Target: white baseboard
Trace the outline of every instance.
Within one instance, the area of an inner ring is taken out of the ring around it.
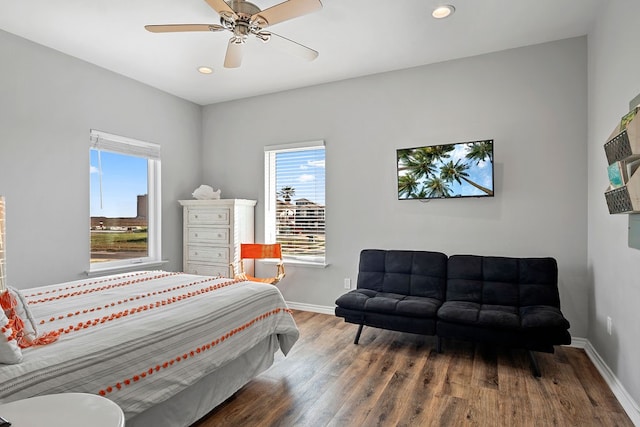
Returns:
[[[289,308],[297,310],[313,312],[324,314],[333,315],[335,314],[335,307],[331,307],[315,305],[303,303],[294,302],[286,301]]]
[[[640,426],[640,407],[629,394],[619,380],[596,351],[587,339],[578,337],[572,337],[571,347],[584,349],[587,355],[601,375],[631,420],[636,426]],[[304,311],[333,315],[335,314],[335,307],[331,307],[286,301],[289,308]]]
[[[583,349],[585,349],[588,343],[588,340],[584,338],[576,337],[571,337],[572,341],[570,345],[568,346]]]

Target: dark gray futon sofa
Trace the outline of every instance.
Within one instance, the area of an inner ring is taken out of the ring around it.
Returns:
[[[441,352],[441,338],[457,339],[491,343],[528,350],[534,375],[541,375],[532,351],[553,352],[555,345],[570,344],[569,323],[561,313],[557,282],[557,264],[554,258],[517,258],[468,255],[454,255],[450,257],[438,252],[366,249],[361,252],[357,284],[357,288],[339,297],[336,301],[335,315],[359,326],[355,340],[357,345],[364,325],[397,331],[437,336],[437,350]]]

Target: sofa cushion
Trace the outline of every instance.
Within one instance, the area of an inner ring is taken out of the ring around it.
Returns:
[[[357,285],[357,289],[368,289],[380,292],[432,298],[444,300],[446,283],[447,265],[447,256],[439,252],[388,250],[376,250],[368,249],[361,251]]]
[[[363,311],[365,308],[365,303],[378,292],[375,291],[358,289],[349,292],[340,296],[334,303],[339,307],[350,310],[358,310]]]
[[[517,308],[512,306],[491,305],[462,301],[446,301],[440,308],[437,313],[439,319],[453,323],[501,329],[518,329],[520,326],[520,317]]]
[[[364,313],[374,313],[391,314],[401,316],[423,318],[435,318],[437,311],[440,306],[441,302],[437,299],[425,297],[419,297],[390,293],[372,291],[367,289],[356,289],[341,296],[336,300],[336,304],[343,309],[364,311]]]
[[[558,287],[557,283],[558,279],[557,264],[555,259],[551,258],[527,258],[521,260],[520,267],[520,306],[533,306],[537,305],[554,306],[560,308],[560,301]]]
[[[518,306],[519,292],[518,286],[519,280],[519,272],[518,259],[501,257],[486,257],[471,255],[454,255],[449,258],[448,267],[447,300],[468,301],[477,303],[510,306]]]
[[[454,255],[449,258],[448,267],[448,279],[446,295],[446,299],[452,301],[468,301],[483,304],[501,305],[518,307],[540,305],[559,306],[559,298],[557,286],[557,264],[553,258],[525,258],[487,257],[471,255]]]
[[[534,328],[552,328],[569,329],[570,325],[568,321],[564,317],[561,312],[557,307],[549,306],[529,306],[520,308],[521,325],[523,329]]]

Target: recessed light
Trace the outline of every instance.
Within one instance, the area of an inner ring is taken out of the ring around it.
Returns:
[[[198,71],[203,74],[209,74],[213,73],[213,69],[209,67],[205,66],[200,66],[199,68],[198,66]]]
[[[449,16],[455,12],[455,7],[451,5],[443,5],[435,8],[432,13],[432,16],[437,19],[441,19],[445,18]]]

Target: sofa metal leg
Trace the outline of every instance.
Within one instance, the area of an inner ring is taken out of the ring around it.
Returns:
[[[532,372],[535,378],[536,377],[541,377],[540,369],[534,354],[532,350],[528,350],[529,360],[530,358]]]
[[[363,324],[360,324],[354,341],[354,344],[358,344],[359,339],[364,326]]]
[[[437,336],[436,337],[436,349],[437,353],[442,353],[442,346],[441,337]]]

